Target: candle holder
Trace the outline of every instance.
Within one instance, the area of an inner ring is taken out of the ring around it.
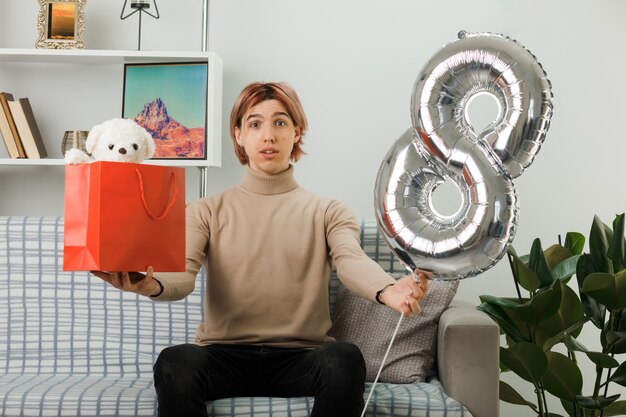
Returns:
[[[88,153],[86,149],[86,141],[89,131],[75,130],[70,131],[65,131],[63,137],[61,147],[62,155],[65,156],[67,150],[74,148],[81,150],[86,153]]]
[[[144,13],[156,19],[160,17],[156,0],[152,0],[154,5],[155,15],[149,11],[150,7],[150,0],[131,0],[130,6],[131,12],[125,15],[124,14],[128,1],[129,0],[125,0],[123,6],[120,18],[122,21],[133,15],[139,12],[138,39],[138,50],[141,50],[141,26],[142,14]]]

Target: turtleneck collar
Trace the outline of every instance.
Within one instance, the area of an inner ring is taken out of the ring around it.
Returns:
[[[293,190],[299,186],[295,179],[293,165],[290,164],[288,169],[276,175],[266,175],[254,171],[248,166],[246,166],[246,173],[239,186],[243,189],[250,192],[258,194],[269,195],[285,193]]]

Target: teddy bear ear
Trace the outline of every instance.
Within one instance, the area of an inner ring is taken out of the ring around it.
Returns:
[[[94,126],[88,134],[87,138],[85,142],[85,148],[88,153],[92,154],[95,149],[97,145],[98,140],[104,128],[102,124]]]

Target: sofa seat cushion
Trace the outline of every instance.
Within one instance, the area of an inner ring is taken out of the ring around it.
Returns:
[[[27,416],[142,416],[155,416],[156,406],[152,375],[81,375],[59,374],[52,375],[34,374],[6,374],[0,376],[0,398],[0,415],[8,417]]]
[[[404,384],[378,383],[369,405],[365,417],[471,417],[470,413],[457,401],[445,394],[439,381],[433,379],[430,383]],[[208,403],[209,417],[225,417],[254,415],[256,417],[308,417],[313,406],[313,397],[286,398],[248,397],[222,399]],[[366,399],[372,384],[367,382],[365,395]]]
[[[151,375],[132,376],[126,375],[67,375],[7,374],[0,377],[0,386],[8,387],[0,394],[0,415],[7,417],[28,416],[155,416],[156,412],[156,399]],[[378,383],[368,407],[367,417],[471,417],[470,413],[458,402],[445,394],[439,382],[434,380],[429,383],[407,384]],[[248,416],[263,417],[308,417],[313,406],[313,397],[280,398],[243,397],[223,399],[207,403],[208,414],[212,417]],[[365,393],[367,397],[371,386],[368,382]]]

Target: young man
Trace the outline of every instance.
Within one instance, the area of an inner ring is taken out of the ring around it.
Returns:
[[[196,274],[204,264],[207,273],[204,320],[197,330],[195,343],[167,348],[161,352],[154,369],[160,416],[207,416],[205,401],[234,396],[315,396],[312,417],[358,417],[362,411],[365,371],[364,360],[357,346],[332,340],[327,334],[331,326],[328,304],[328,281],[332,266],[336,267],[338,276],[346,287],[365,298],[382,303],[405,315],[420,313],[419,303],[428,287],[428,274],[417,271],[422,279],[419,285],[409,276],[396,282],[362,251],[359,244],[359,227],[352,213],[337,200],[321,198],[300,187],[295,180],[293,164],[303,153],[301,146],[308,125],[298,95],[285,83],[253,83],[244,88],[231,110],[230,129],[235,152],[246,171],[241,184],[220,194],[197,201],[187,209],[187,271],[183,273],[153,273],[150,267],[147,274],[93,272],[118,288],[151,297],[156,300],[174,300],[183,298],[193,291]]]

